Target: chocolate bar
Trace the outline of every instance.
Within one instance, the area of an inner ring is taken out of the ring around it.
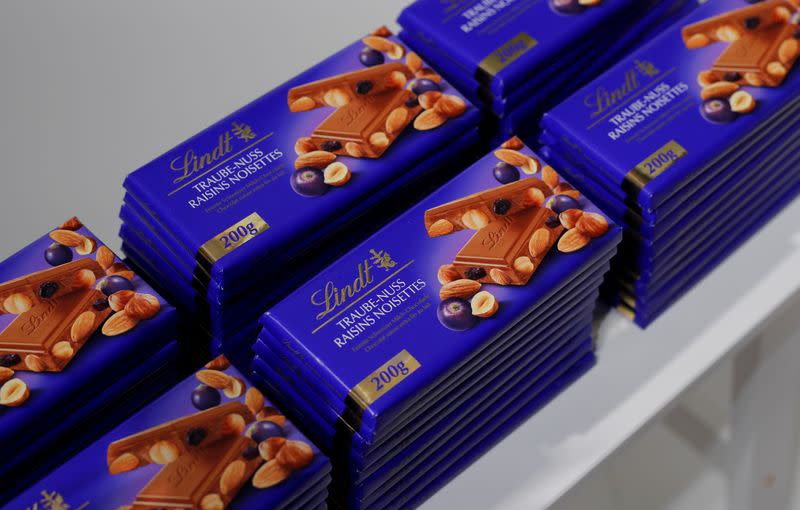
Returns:
[[[417,102],[408,103],[415,95],[410,91],[402,89],[377,95],[371,95],[357,98],[338,109],[323,121],[312,133],[311,141],[318,149],[337,154],[358,157],[379,158],[422,110]]]
[[[796,8],[789,0],[771,0],[723,13],[684,27],[681,33],[685,45],[690,49],[702,47],[716,41],[734,42],[748,35],[773,25],[787,22]]]
[[[43,300],[37,305],[15,318],[0,334],[0,353],[9,368],[16,370],[59,372],[65,367],[95,331],[111,313],[102,293],[94,289],[86,289]],[[96,305],[99,300],[102,304]]]
[[[139,493],[131,509],[138,510],[165,508],[204,509],[208,508],[225,509],[263,461],[259,455],[248,455],[256,445],[252,439],[242,436],[232,436],[203,446],[188,452],[163,468]]]
[[[350,103],[353,99],[376,95],[392,90],[402,89],[408,80],[413,79],[413,74],[406,64],[397,62],[373,66],[365,69],[341,74],[294,87],[288,91],[287,97],[290,110],[294,112],[305,111],[326,105],[338,108]]]
[[[485,226],[494,220],[499,220],[508,215],[512,215],[529,208],[544,205],[545,198],[553,194],[553,190],[541,180],[534,176],[470,195],[460,199],[430,209],[425,212],[424,222],[429,235],[434,237],[465,229],[477,230]]]
[[[73,291],[76,286],[80,287],[81,283],[75,280],[89,275],[85,271],[93,274],[89,277],[93,286],[94,280],[106,274],[95,260],[84,258],[47,269],[28,274],[0,284],[0,314],[6,313],[17,314],[23,313],[47,299],[57,297]]]
[[[248,423],[254,420],[253,413],[241,402],[228,402],[228,403],[173,420],[111,443],[107,451],[107,461],[110,474],[116,474],[126,472],[148,464],[168,464],[202,446],[212,443],[226,436],[241,434]]]
[[[800,26],[791,24],[777,24],[765,29],[752,32],[731,44],[714,63],[711,70],[714,79],[730,81],[744,85],[776,87],[782,83],[797,59],[800,42],[797,37],[800,30]]]
[[[457,254],[452,266],[464,278],[486,283],[494,283],[504,285],[525,285],[538,267],[564,229],[557,220],[557,216],[551,209],[535,207],[525,209],[515,214],[500,217],[479,230]]]

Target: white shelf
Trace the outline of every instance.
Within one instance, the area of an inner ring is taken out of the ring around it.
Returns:
[[[598,365],[449,484],[426,503],[423,509],[462,508],[495,508],[528,510],[549,507],[629,440],[668,409],[684,391],[729,355],[747,343],[779,313],[789,306],[797,306],[800,296],[800,201],[796,200],[645,331],[641,330],[612,310],[601,322],[598,335]]]

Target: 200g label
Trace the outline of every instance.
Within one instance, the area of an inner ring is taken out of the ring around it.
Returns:
[[[389,384],[395,379],[408,375],[410,371],[403,361],[390,365],[376,374],[371,380],[375,385],[375,391],[381,391],[384,387],[384,386]]]
[[[236,228],[225,233],[218,240],[224,243],[224,249],[228,250],[238,243],[243,241],[250,237],[257,235],[259,231],[254,224],[251,222],[245,225],[240,225]]]

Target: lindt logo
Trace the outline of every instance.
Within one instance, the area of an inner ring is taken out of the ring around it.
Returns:
[[[21,325],[21,331],[27,335],[32,335],[48,318],[52,313],[56,306],[54,299],[46,301],[47,306],[42,307],[35,313],[30,313],[27,317],[27,321]]]
[[[204,152],[197,152],[194,148],[189,149],[181,155],[173,159],[170,163],[171,170],[180,174],[172,182],[177,184],[217,162],[233,151],[232,140],[237,139],[247,142],[256,138],[256,134],[249,125],[235,121],[231,123],[231,128],[219,134],[215,145]]]
[[[486,247],[490,250],[493,250],[501,244],[513,221],[513,218],[509,217],[503,217],[501,227],[495,230],[486,230],[486,237],[481,241],[481,245]]]
[[[591,110],[591,117],[596,117],[602,115],[610,109],[623,102],[630,96],[641,88],[642,84],[641,80],[654,77],[661,72],[655,65],[648,61],[635,60],[633,66],[624,73],[622,82],[618,85],[610,89],[603,85],[599,86],[592,94],[588,95],[584,98],[584,105]]]

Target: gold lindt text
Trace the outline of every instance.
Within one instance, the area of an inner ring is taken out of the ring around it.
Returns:
[[[232,151],[231,141],[233,137],[229,130],[219,135],[217,145],[209,152],[205,152],[198,155],[193,149],[189,149],[181,156],[177,157],[171,161],[170,166],[173,171],[181,173],[173,181],[173,183],[179,183],[208,166],[219,160]]]
[[[598,87],[594,94],[588,95],[584,100],[584,104],[592,110],[591,117],[596,117],[602,114],[626,98],[640,87],[640,83],[636,69],[632,68],[625,73],[625,77],[623,83],[619,86],[611,90],[603,86]]]
[[[347,302],[370,285],[374,281],[369,260],[365,259],[357,266],[357,275],[351,284],[347,284],[342,288],[337,287],[334,282],[328,281],[323,288],[315,291],[311,296],[311,303],[317,306],[325,307],[324,309],[316,315],[317,320],[320,320]]]

